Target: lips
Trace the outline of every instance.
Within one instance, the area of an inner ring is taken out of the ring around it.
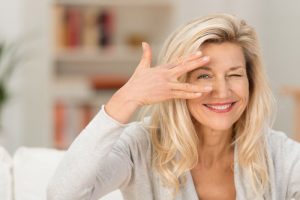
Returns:
[[[225,113],[230,111],[230,109],[231,111],[236,102],[229,102],[227,103],[222,103],[206,104],[202,104],[206,107],[211,111],[219,113]]]

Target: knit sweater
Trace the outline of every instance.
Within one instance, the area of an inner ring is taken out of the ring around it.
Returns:
[[[114,190],[120,189],[125,200],[164,200],[171,199],[171,194],[169,190],[161,185],[159,175],[151,168],[152,146],[149,133],[142,122],[134,122],[126,124],[121,124],[110,116],[105,111],[103,104],[100,110],[87,126],[74,141],[64,156],[57,169],[48,186],[47,195],[47,200],[96,200]],[[300,144],[290,139],[283,133],[269,129],[266,134],[267,140],[267,148],[269,156],[269,166],[271,187],[269,192],[266,194],[265,199],[270,200],[300,200]],[[237,145],[235,145],[234,152],[234,180],[236,191],[236,200],[243,200],[256,199],[252,195],[249,188],[244,171],[238,164],[237,159]],[[190,171],[186,172],[187,183],[180,190],[175,199],[178,200],[198,200],[197,194]]]

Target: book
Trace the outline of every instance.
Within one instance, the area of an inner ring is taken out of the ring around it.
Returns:
[[[66,37],[67,39],[67,46],[71,48],[81,47],[81,34],[82,20],[80,8],[74,7],[68,7],[66,11],[66,27],[67,33]]]

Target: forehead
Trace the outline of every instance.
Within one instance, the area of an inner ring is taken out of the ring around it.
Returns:
[[[214,70],[227,70],[234,67],[246,67],[244,53],[243,54],[243,49],[238,44],[229,42],[224,42],[220,43],[207,43],[201,46],[200,50],[204,53],[202,54],[210,57],[210,62],[204,67],[208,67]]]

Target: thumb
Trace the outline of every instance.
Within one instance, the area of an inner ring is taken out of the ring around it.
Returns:
[[[149,68],[151,66],[152,56],[152,52],[151,48],[149,44],[145,42],[142,42],[143,52],[143,53],[142,57],[138,66],[140,68]]]

